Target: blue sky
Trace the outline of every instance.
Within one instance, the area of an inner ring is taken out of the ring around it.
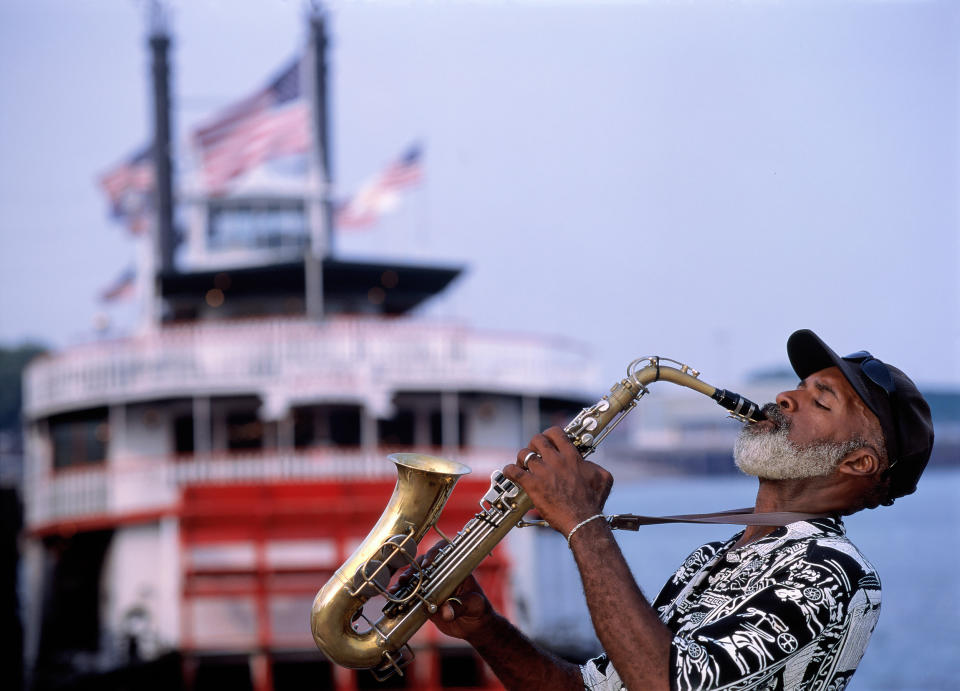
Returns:
[[[784,340],[796,328],[814,328],[841,353],[866,347],[926,384],[960,384],[960,256],[957,197],[960,4],[944,1],[756,2],[462,3],[335,3],[331,5],[334,168],[339,190],[347,192],[418,138],[425,143],[426,179],[397,212],[373,230],[335,239],[341,256],[434,260],[465,265],[468,272],[427,313],[487,328],[569,337],[590,347],[612,378],[635,356],[655,353],[691,362],[714,384],[731,386],[753,369],[785,363]],[[32,338],[63,347],[90,338],[100,293],[134,258],[135,244],[110,219],[95,177],[147,140],[149,127],[145,3],[120,0],[7,0],[0,9],[0,344]],[[172,1],[175,118],[181,133],[219,107],[255,89],[302,46],[305,29],[300,1]]]

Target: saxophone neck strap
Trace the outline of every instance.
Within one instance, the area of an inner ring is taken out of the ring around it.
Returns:
[[[775,512],[757,513],[750,507],[712,513],[678,515],[655,517],[630,514],[619,514],[606,516],[606,520],[612,529],[637,531],[640,526],[670,523],[729,524],[739,525],[784,526],[794,522],[829,517],[836,517],[836,513]]]

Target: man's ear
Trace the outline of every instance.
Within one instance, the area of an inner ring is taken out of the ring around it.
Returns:
[[[880,462],[876,452],[870,446],[865,446],[850,452],[841,459],[837,467],[837,471],[846,474],[857,476],[871,476],[878,472],[880,468]]]

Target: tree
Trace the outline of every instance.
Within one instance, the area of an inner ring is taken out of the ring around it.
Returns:
[[[46,348],[38,344],[27,343],[14,348],[0,347],[0,431],[15,431],[18,435],[21,422],[22,390],[22,373],[29,362],[35,357],[46,352]]]

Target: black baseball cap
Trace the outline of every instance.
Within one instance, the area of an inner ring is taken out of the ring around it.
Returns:
[[[811,331],[804,328],[793,333],[787,341],[787,351],[790,362],[797,375],[802,379],[817,371],[833,366],[837,366],[865,404],[877,417],[883,432],[890,466],[888,472],[891,479],[890,500],[913,493],[931,454],[934,437],[930,408],[912,381],[899,369],[881,361],[865,350],[841,357]]]

